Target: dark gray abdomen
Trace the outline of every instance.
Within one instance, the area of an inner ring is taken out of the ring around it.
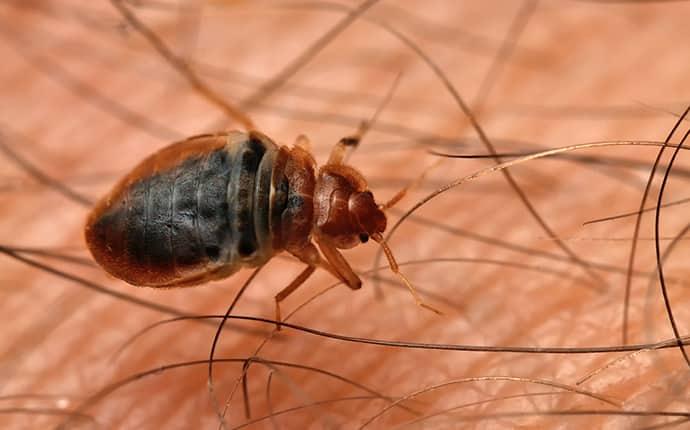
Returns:
[[[266,139],[252,138],[242,133],[231,133],[224,137],[226,144],[211,146],[205,151],[195,152],[184,145],[194,145],[194,139],[178,144],[181,155],[172,162],[174,148],[160,151],[142,164],[151,163],[151,175],[131,179],[125,186],[118,187],[87,228],[87,241],[97,260],[104,249],[107,254],[99,262],[114,275],[136,285],[161,286],[193,285],[212,279],[227,276],[243,265],[260,265],[273,255],[270,228],[270,202],[273,168],[277,147]]]

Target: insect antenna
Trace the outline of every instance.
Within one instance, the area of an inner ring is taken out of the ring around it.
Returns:
[[[421,298],[414,287],[409,280],[399,269],[399,267],[391,250],[386,243],[384,237],[379,233],[374,234],[370,237],[380,245],[388,260],[391,271],[397,275],[401,279],[412,295],[414,297],[416,304],[439,315],[443,315],[443,313],[430,305],[426,304]]]

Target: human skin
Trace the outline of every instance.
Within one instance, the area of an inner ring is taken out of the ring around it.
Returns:
[[[68,422],[76,428],[217,428],[219,420],[209,396],[207,364],[160,371],[83,404],[109,384],[159,366],[208,358],[218,321],[179,321],[159,326],[133,341],[119,356],[114,353],[143,327],[175,316],[145,303],[176,309],[187,315],[223,315],[252,270],[204,286],[161,290],[133,287],[109,276],[92,261],[83,241],[83,227],[90,205],[141,159],[165,145],[198,133],[243,128],[198,94],[108,2],[16,1],[0,4],[0,88],[1,200],[0,247],[2,397],[0,424],[3,428],[44,428],[65,422],[72,410],[87,415]],[[581,226],[588,220],[637,210],[658,146],[620,146],[573,150],[579,158],[547,157],[511,167],[511,175],[556,237],[549,237],[500,172],[490,172],[437,196],[402,224],[388,243],[402,268],[427,302],[444,313],[441,317],[420,307],[382,260],[373,241],[343,253],[365,282],[361,291],[338,285],[299,309],[287,322],[339,335],[385,340],[497,347],[600,347],[621,345],[626,270],[636,218]],[[678,348],[626,353],[474,352],[372,345],[329,339],[286,327],[257,352],[257,348],[275,326],[265,322],[231,321],[223,332],[214,357],[244,359],[252,356],[329,371],[394,399],[442,384],[438,389],[403,402],[367,423],[391,403],[330,375],[257,361],[247,371],[252,420],[287,408],[305,407],[251,424],[249,428],[387,428],[408,423],[410,428],[578,427],[641,428],[668,422],[683,426],[682,416],[624,416],[624,412],[685,412],[687,366]],[[452,82],[499,153],[519,153],[591,142],[627,140],[663,141],[683,111],[687,89],[683,46],[690,7],[683,2],[640,3],[543,2],[530,12],[527,3],[437,2],[381,2],[364,14],[386,22],[417,43]],[[452,95],[419,56],[380,26],[357,20],[279,89],[247,111],[259,130],[281,144],[291,145],[301,133],[308,137],[317,162],[323,164],[334,144],[370,118],[400,74],[394,95],[348,162],[367,177],[377,201],[384,202],[441,158],[428,151],[483,155],[488,152]],[[143,2],[132,10],[196,71],[204,83],[232,103],[245,99],[345,15],[341,9],[280,8],[288,3],[210,2]],[[630,304],[626,344],[649,344],[673,338],[655,269],[653,211],[642,217]],[[274,319],[274,295],[304,268],[283,254],[264,267],[239,300],[232,314]],[[490,159],[443,159],[389,214],[389,231],[405,210],[438,187],[496,164]],[[680,240],[664,266],[670,301],[681,335],[687,332],[686,242]],[[281,305],[285,316],[335,282],[330,274],[319,271]],[[222,406],[242,372],[242,363],[214,363],[214,394]],[[661,249],[685,227],[685,204],[661,210]],[[665,203],[685,198],[686,159],[681,152],[664,193]],[[78,263],[24,252],[17,255],[71,275],[71,280],[12,257],[12,248],[37,249],[82,258]],[[224,422],[229,429],[247,422],[241,389],[230,400]],[[661,178],[658,174],[645,208],[655,206]],[[378,263],[382,280],[378,287],[368,272]],[[578,381],[620,357],[626,357],[578,385]],[[504,41],[511,28],[520,35],[513,48]],[[17,156],[42,171],[42,177],[16,162]],[[509,55],[495,68],[491,67],[502,46]],[[106,294],[94,285],[147,303]]]

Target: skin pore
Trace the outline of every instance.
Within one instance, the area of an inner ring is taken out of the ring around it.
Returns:
[[[143,157],[172,142],[199,133],[241,127],[214,104],[200,96],[108,2],[38,1],[0,4],[0,50],[3,60],[0,114],[0,211],[0,314],[4,315],[0,355],[2,428],[56,426],[93,395],[99,395],[70,422],[77,428],[218,428],[219,414],[209,399],[207,360],[218,320],[172,322],[156,327],[120,348],[147,325],[182,315],[223,315],[252,271],[201,287],[164,290],[136,288],[107,276],[88,257],[81,233],[89,205]],[[384,1],[371,7],[282,85],[247,111],[257,128],[280,144],[291,144],[306,134],[318,165],[325,163],[333,146],[371,117],[400,73],[396,93],[346,162],[362,173],[379,204],[390,199],[440,158],[428,153],[487,155],[487,150],[446,88],[411,48],[369,19],[381,20],[408,36],[438,65],[470,107],[499,154],[523,154],[555,147],[610,140],[663,141],[686,106],[686,75],[681,48],[690,7],[683,2],[642,3],[550,2],[505,6],[438,0],[429,3]],[[338,285],[289,314],[336,281],[321,269],[281,305],[286,322],[330,333],[372,339],[482,346],[577,347],[621,346],[626,277],[635,217],[581,226],[589,220],[637,210],[658,147],[618,146],[579,150],[518,165],[509,170],[537,212],[577,259],[571,258],[535,220],[500,173],[488,174],[441,194],[410,216],[388,241],[403,272],[440,317],[419,307],[370,241],[342,253],[365,282],[358,292]],[[287,326],[256,352],[275,324],[230,319],[215,350],[213,368],[213,392],[226,429],[247,423],[240,377],[245,357],[259,356],[248,369],[247,390],[252,421],[290,408],[249,428],[352,427],[454,428],[456,424],[552,427],[564,422],[580,426],[648,427],[685,420],[684,415],[657,416],[661,412],[683,412],[688,368],[677,348],[631,353],[565,354],[449,351],[366,345],[302,333]],[[140,1],[125,4],[215,91],[239,106],[348,13],[330,3],[166,2]],[[626,344],[647,344],[673,338],[655,270],[653,210],[642,219],[631,285]],[[285,256],[272,259],[249,285],[231,314],[273,319],[275,296],[304,266]],[[388,213],[388,232],[405,210],[441,186],[495,164],[492,159],[444,159]],[[688,332],[686,240],[678,240],[663,266],[669,297],[681,336]],[[660,242],[663,251],[686,225],[687,204],[662,208]],[[687,163],[682,150],[664,193],[665,203],[686,198]],[[99,391],[133,375],[170,364],[201,360],[194,365],[164,370],[113,390]],[[661,178],[659,174],[644,207],[654,207]],[[378,285],[370,272],[378,260],[381,267]],[[676,144],[688,128],[680,124]],[[341,2],[352,9],[361,3]]]

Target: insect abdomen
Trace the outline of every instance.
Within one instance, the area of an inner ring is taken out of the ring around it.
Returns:
[[[275,144],[265,139],[241,133],[230,133],[218,136],[200,136],[167,147],[145,160],[117,185],[111,193],[96,206],[87,222],[86,239],[94,258],[111,274],[132,284],[160,287],[191,285],[227,276],[243,265],[260,265],[273,255],[270,227],[270,200],[274,160],[278,150]]]

